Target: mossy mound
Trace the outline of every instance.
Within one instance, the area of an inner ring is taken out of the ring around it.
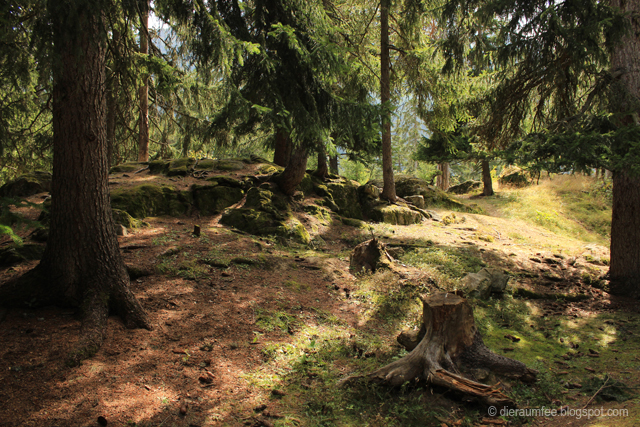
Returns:
[[[111,190],[111,200],[112,208],[119,209],[125,211],[135,218],[144,218],[150,216],[161,216],[159,215],[178,216],[186,214],[191,210],[191,198],[189,192],[185,192],[179,191],[173,187],[164,185],[143,184],[132,188],[125,188]]]
[[[269,175],[282,172],[284,168],[275,164],[270,163],[266,163],[259,166],[258,165],[257,171],[261,174],[265,175]]]
[[[217,185],[235,188],[245,188],[245,182],[230,177],[224,176],[212,176],[205,179],[211,187]]]
[[[191,188],[191,194],[194,205],[199,210],[200,214],[206,215],[217,214],[221,212],[228,207],[240,201],[244,196],[243,190],[237,187],[231,187],[219,185],[210,185],[206,186],[194,185]]]
[[[513,166],[505,169],[503,171],[499,176],[498,179],[499,184],[504,186],[523,187],[527,186],[531,183],[529,174],[525,171],[518,167]]]
[[[329,210],[323,207],[315,205],[307,205],[302,208],[306,213],[317,218],[319,222],[323,225],[330,225],[332,222],[331,214]]]
[[[447,192],[455,194],[465,194],[480,188],[483,183],[479,181],[469,180],[450,187]]]
[[[300,222],[292,216],[288,205],[285,196],[267,189],[253,187],[247,193],[247,197],[243,208],[229,210],[222,215],[219,223],[230,226],[255,235],[274,235],[306,244],[310,242],[311,238],[308,232]]]
[[[408,225],[421,223],[424,217],[421,213],[402,205],[390,205],[384,202],[372,206],[372,207],[368,214],[373,221],[397,225]]]
[[[171,160],[156,160],[149,162],[149,168],[151,173],[156,174],[163,174],[167,176],[185,176],[194,171],[204,172],[205,171],[237,171],[246,168],[246,162],[250,162],[250,160],[236,159],[201,159],[197,160],[194,158],[180,158]]]
[[[120,224],[124,226],[128,229],[134,229],[139,228],[146,224],[145,222],[139,219],[133,217],[127,212],[123,210],[119,209],[112,209],[112,213],[115,224]]]
[[[45,171],[35,171],[30,173],[26,174],[6,183],[0,187],[0,197],[26,197],[43,192],[51,192],[51,184],[52,174]]]
[[[109,173],[128,173],[137,171],[144,168],[150,164],[147,162],[127,162],[111,167]]]
[[[363,219],[363,213],[359,195],[359,185],[357,182],[341,177],[323,182],[310,176],[307,181],[313,185],[313,191],[319,196],[324,198],[323,204],[342,216],[357,219]]]
[[[196,159],[192,158],[181,158],[170,161],[168,168],[166,171],[166,175],[170,177],[173,176],[185,176],[192,170],[196,163]]]

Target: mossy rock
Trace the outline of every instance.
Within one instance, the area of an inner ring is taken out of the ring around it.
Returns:
[[[6,183],[0,187],[0,197],[26,197],[43,192],[51,192],[51,184],[52,174],[45,171],[35,171],[30,173],[26,174]]]
[[[513,166],[507,168],[499,175],[498,180],[499,184],[505,186],[522,187],[530,185],[531,183],[529,174],[525,171],[518,167]]]
[[[267,212],[273,212],[286,211],[290,210],[286,197],[282,194],[271,191],[264,188],[252,187],[247,193],[247,197],[244,208],[257,209]]]
[[[244,193],[240,188],[217,185],[204,186],[194,185],[191,188],[191,193],[194,205],[198,209],[200,213],[205,215],[218,214],[228,207],[237,203],[244,197]]]
[[[215,166],[215,170],[226,171],[234,171],[243,170],[246,166],[243,160],[237,159],[221,159],[223,160],[218,160]]]
[[[145,225],[144,221],[137,219],[133,217],[127,212],[123,210],[119,209],[112,209],[112,213],[115,224],[120,224],[124,226],[128,229],[134,229],[139,228]]]
[[[162,185],[143,184],[132,188],[123,188],[111,190],[111,200],[112,208],[119,209],[125,211],[135,218],[144,218],[150,216],[158,216],[162,215],[175,216],[179,216],[189,213],[191,206],[191,200],[189,192],[182,192],[170,186]]]
[[[192,158],[182,158],[176,159],[171,161],[167,170],[166,175],[170,177],[173,176],[186,176],[192,167],[196,164],[196,159]]]
[[[155,174],[166,174],[170,164],[171,164],[171,160],[166,160],[160,159],[158,160],[154,160],[149,162],[148,164],[150,173]]]
[[[216,170],[217,160],[211,159],[200,159],[202,160],[198,160],[196,165],[195,166],[195,170],[201,171],[205,170],[210,171]]]
[[[128,173],[137,171],[144,168],[150,164],[147,162],[127,162],[112,167],[109,173]]]
[[[278,235],[283,237],[288,238],[300,243],[305,244],[309,244],[311,241],[311,236],[302,223],[292,216],[291,216],[278,228],[280,229]]]
[[[329,225],[332,223],[331,212],[326,208],[315,205],[308,205],[303,207],[303,210],[307,213],[317,218],[321,224],[325,225]]]
[[[263,211],[256,209],[240,208],[226,211],[222,216],[220,220],[221,224],[233,227],[254,235],[264,236],[268,235],[275,236],[279,236],[287,239],[291,239],[299,243],[308,244],[311,240],[309,233],[301,223],[291,215],[285,216],[280,215],[277,217],[272,213]]]
[[[30,260],[40,260],[43,254],[45,246],[37,244],[25,244],[21,245],[13,244],[7,248],[0,250],[0,267],[6,267]]]
[[[260,174],[269,175],[270,175],[284,171],[284,168],[275,164],[269,163],[265,163],[258,167],[257,170]]]
[[[371,219],[375,221],[396,225],[408,225],[421,223],[423,220],[423,215],[419,212],[413,210],[405,206],[395,205],[391,205],[384,203],[380,203],[373,207],[368,213]]]
[[[348,226],[354,227],[357,228],[362,228],[365,224],[365,222],[357,219],[350,218],[344,217],[339,218],[341,219],[342,223]]]
[[[244,182],[230,177],[224,176],[212,176],[205,179],[211,187],[217,185],[236,188],[244,188],[245,186]]]
[[[465,194],[480,188],[483,182],[473,180],[469,180],[450,187],[447,191],[448,193],[459,194]]]

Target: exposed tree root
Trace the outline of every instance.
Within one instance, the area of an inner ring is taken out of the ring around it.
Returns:
[[[439,293],[423,299],[423,325],[417,333],[403,333],[397,340],[411,352],[404,357],[367,375],[346,378],[341,384],[347,384],[356,379],[363,378],[382,384],[396,387],[410,381],[423,380],[431,384],[447,388],[476,399],[484,404],[498,406],[513,406],[514,402],[502,391],[499,383],[492,386],[479,383],[463,376],[459,370],[480,368],[489,370],[499,375],[535,382],[536,372],[528,368],[521,362],[498,355],[492,352],[485,346],[475,325],[472,310],[466,299],[453,293]]]

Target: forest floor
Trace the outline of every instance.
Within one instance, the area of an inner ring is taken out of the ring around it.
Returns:
[[[471,197],[487,214],[453,213],[459,222],[448,225],[431,220],[411,227],[369,223],[360,228],[345,226],[336,216],[330,225],[315,224],[314,246],[304,246],[238,233],[218,224],[219,217],[146,218],[149,225],[118,238],[127,263],[153,273],[131,281],[131,287],[150,317],[154,330],[126,330],[118,318],[110,318],[105,343],[95,356],[76,367],[65,366],[65,356],[77,340],[80,324],[68,308],[12,309],[0,316],[0,426],[310,426],[468,426],[491,425],[589,426],[640,426],[640,317],[638,301],[610,297],[601,278],[607,271],[608,253],[606,238],[570,216],[567,199],[552,197],[559,184],[548,184],[535,190],[505,190],[490,198]],[[465,273],[477,271],[484,266],[502,268],[512,276],[508,296],[472,302],[477,324],[490,348],[539,370],[539,381],[534,387],[514,382],[502,384],[522,408],[571,411],[572,416],[542,417],[524,413],[498,418],[490,418],[486,409],[439,389],[419,384],[392,390],[364,383],[337,389],[336,383],[349,374],[369,372],[406,353],[394,340],[401,330],[417,326],[421,316],[420,294],[458,288]],[[349,256],[353,247],[374,235],[397,249],[398,271],[355,276],[349,270]],[[0,270],[0,284],[34,267],[35,261]],[[630,398],[621,402],[590,400],[603,385],[598,396],[621,397],[627,392]],[[624,411],[619,417],[594,412],[599,409]],[[203,229],[199,238],[191,234],[196,223]],[[121,174],[111,178],[114,183],[126,181]],[[435,208],[442,217],[452,212]],[[543,200],[534,205],[532,196]]]

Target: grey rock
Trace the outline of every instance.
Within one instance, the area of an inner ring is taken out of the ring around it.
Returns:
[[[509,277],[500,270],[492,268],[484,268],[477,273],[468,273],[463,279],[464,288],[465,288],[469,296],[482,299],[485,299],[495,293],[500,294],[504,293],[508,285]]]

